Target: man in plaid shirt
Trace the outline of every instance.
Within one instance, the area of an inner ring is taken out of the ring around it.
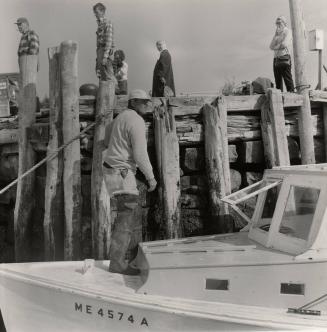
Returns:
[[[96,32],[97,36],[97,48],[96,69],[96,73],[100,80],[105,81],[111,80],[115,80],[113,68],[113,60],[112,58],[114,49],[113,28],[112,23],[105,18],[105,14],[106,8],[102,3],[97,3],[93,8],[94,14],[97,20],[98,28]]]
[[[32,30],[30,29],[28,20],[24,17],[20,17],[22,18],[18,18],[16,22],[17,26],[19,31],[22,35],[19,45],[18,50],[18,58],[19,66],[23,55],[24,56],[29,55],[38,55],[39,53],[39,38],[37,34]],[[38,58],[37,69],[38,70],[39,68],[39,60]]]
[[[18,56],[27,55],[35,55],[39,54],[39,38],[37,34],[32,30],[30,30],[28,21],[26,18],[22,17],[23,18],[18,18],[16,23],[19,31],[22,35],[19,46],[18,51]]]

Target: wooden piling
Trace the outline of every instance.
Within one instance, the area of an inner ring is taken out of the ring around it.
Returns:
[[[306,77],[306,58],[307,40],[302,8],[302,0],[289,0],[291,19],[293,34],[293,50],[294,56],[295,78],[295,83],[298,93],[303,96],[303,105],[299,108],[298,117],[301,157],[302,164],[314,164],[315,160],[314,149],[313,132],[311,114],[311,108],[309,96],[309,87]]]
[[[20,76],[19,109],[18,117],[19,121],[19,164],[18,177],[34,165],[35,161],[35,153],[27,138],[27,128],[31,126],[35,121],[36,115],[36,86],[38,55],[24,55],[19,57]],[[29,232],[34,204],[34,199],[35,193],[34,189],[35,183],[35,174],[31,173],[23,179],[18,181],[17,188],[16,202],[14,214],[15,248],[15,256],[16,262],[29,261],[30,245]]]
[[[327,161],[327,104],[323,103],[322,105],[323,109],[323,121],[324,135],[325,151],[325,161]]]
[[[264,147],[265,158],[267,163],[266,167],[270,168],[274,166],[285,166],[290,165],[290,161],[288,147],[287,134],[285,124],[285,118],[283,106],[283,101],[281,91],[277,89],[268,89],[267,94],[267,103],[263,104],[261,112],[261,120],[262,136]]]
[[[63,177],[64,191],[65,232],[64,247],[64,256],[65,260],[74,260],[79,259],[80,249],[80,233],[81,211],[81,183],[80,160],[80,141],[77,139],[65,148],[64,153]],[[75,136],[79,134],[80,130],[79,120],[78,81],[77,67],[78,63],[77,59],[78,47],[77,43],[73,41],[65,41],[61,43],[59,60],[60,66],[60,80],[62,100],[63,124],[63,141],[65,143]]]
[[[162,105],[154,108],[154,119],[155,141],[157,161],[159,173],[159,188],[158,188],[160,207],[162,210],[161,214],[165,227],[166,238],[177,238],[182,237],[183,232],[180,215],[180,198],[181,194],[180,187],[180,174],[179,151],[179,144],[176,132],[176,125],[172,108],[167,100],[167,104]]]
[[[102,118],[97,123],[95,127],[93,145],[93,158],[92,165],[91,188],[92,220],[92,239],[93,257],[97,259],[108,259],[109,255],[111,227],[110,198],[104,184],[102,168],[102,153],[105,149],[104,142],[106,126],[113,120],[113,109],[115,98],[115,86],[114,81],[109,81],[99,81],[99,88],[97,96],[96,111],[96,118]]]
[[[47,162],[47,169],[45,193],[44,231],[45,261],[60,260],[64,260],[64,216],[62,172],[63,172],[63,152],[59,152],[58,156]],[[48,48],[49,66],[49,104],[50,108],[49,115],[49,140],[47,148],[47,156],[52,155],[63,143],[62,123],[63,117],[61,104],[59,58],[60,47]]]
[[[276,157],[275,152],[275,146],[273,136],[272,123],[271,119],[270,108],[268,99],[263,103],[261,107],[261,129],[262,139],[264,150],[265,164],[266,168],[271,168],[277,165]]]
[[[202,114],[204,127],[205,145],[205,159],[209,190],[210,212],[213,224],[211,229],[216,232],[225,233],[233,231],[233,222],[227,205],[221,201],[221,198],[231,193],[231,188],[228,149],[227,126],[227,111],[226,102],[223,97],[219,97],[217,101],[217,108],[209,104],[205,104],[202,109]]]

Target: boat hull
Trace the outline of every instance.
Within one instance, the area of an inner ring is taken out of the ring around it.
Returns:
[[[267,330],[264,327],[227,321],[222,321],[188,314],[182,311],[163,310],[150,303],[148,305],[121,303],[119,301],[104,299],[98,296],[85,295],[73,290],[69,291],[59,287],[48,287],[50,285],[30,283],[0,275],[0,307],[7,332],[13,331],[17,332],[42,331],[133,331],[202,331],[233,330],[242,331]]]

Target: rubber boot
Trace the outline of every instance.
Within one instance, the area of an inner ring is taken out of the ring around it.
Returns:
[[[110,262],[109,271],[114,273],[118,273],[126,275],[136,275],[140,274],[140,270],[132,267],[126,262],[125,257],[129,247],[131,239],[134,226],[134,210],[138,204],[132,201],[128,195],[121,195],[117,200],[117,205],[118,211],[116,220],[111,238],[110,253]]]

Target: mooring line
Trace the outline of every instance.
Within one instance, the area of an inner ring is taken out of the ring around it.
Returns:
[[[104,118],[111,116],[111,112],[108,113],[103,115],[101,114],[96,117],[94,123],[92,123],[85,128],[77,135],[72,138],[67,142],[61,146],[54,152],[43,159],[13,181],[5,187],[0,190],[0,195],[1,195],[7,191],[12,187],[15,185],[22,179],[34,171],[46,162],[51,160],[55,158],[59,153],[61,151],[77,139],[83,136],[87,131],[93,127]]]

